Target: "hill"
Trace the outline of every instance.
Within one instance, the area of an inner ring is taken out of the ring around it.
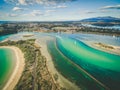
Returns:
[[[108,16],[104,17],[97,17],[91,18],[80,20],[82,22],[120,22],[120,18],[119,18]]]

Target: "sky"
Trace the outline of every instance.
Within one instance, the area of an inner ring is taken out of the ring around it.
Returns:
[[[63,21],[76,20],[80,20],[86,18],[96,17],[109,16],[120,18],[120,0],[0,0],[0,21]]]

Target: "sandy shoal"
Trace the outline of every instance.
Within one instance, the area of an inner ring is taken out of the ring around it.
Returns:
[[[89,41],[85,42],[87,45],[93,48],[106,52],[113,54],[120,55],[120,46],[117,46],[106,44],[105,45],[111,46],[115,49],[106,48],[99,45],[94,42],[87,42]],[[105,43],[99,42],[100,43],[104,44]]]
[[[52,59],[52,58],[47,49],[47,43],[46,45],[47,40],[50,40],[54,38],[47,36],[36,40],[36,42],[35,43],[40,46],[40,48],[42,55],[46,57],[47,61],[47,66],[50,73],[53,79],[56,84],[66,88],[68,90],[80,90],[80,88],[73,83],[71,82],[60,74],[55,67],[53,62]],[[58,79],[56,82],[54,79],[54,75],[57,74],[58,75]]]

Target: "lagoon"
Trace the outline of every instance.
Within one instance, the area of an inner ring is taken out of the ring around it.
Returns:
[[[52,57],[52,59],[56,68],[63,76],[71,81],[77,85],[82,89],[85,90],[89,90],[87,89],[91,90],[95,90],[93,89],[100,90],[105,90],[106,87],[105,87],[98,83],[94,80],[82,70],[76,65],[69,60],[70,59],[66,57],[58,50],[54,41],[50,41],[47,43],[48,49],[48,50],[50,54]]]
[[[34,35],[33,39],[34,38],[38,39],[39,38],[47,36],[57,37],[56,41],[50,41],[47,43],[48,47],[48,50],[52,57],[54,64],[56,68],[63,76],[79,86],[83,89],[87,89],[94,90],[92,89],[101,90],[105,90],[108,88],[110,88],[112,90],[120,90],[119,84],[120,82],[120,65],[119,67],[120,61],[120,56],[104,52],[93,48],[88,46],[84,41],[95,42],[104,42],[102,43],[118,46],[120,46],[120,37],[115,37],[103,35],[87,34],[72,34],[70,35],[66,34],[58,35],[60,34],[55,34],[33,33]],[[13,40],[19,40],[24,39],[22,35],[27,33],[19,33],[14,35],[13,35],[8,39]],[[103,84],[104,85],[102,85],[94,80],[93,78],[84,72],[85,71],[91,75],[97,80]],[[13,61],[12,58],[11,60]],[[5,69],[4,71],[6,72]],[[3,38],[2,40],[4,40]],[[5,56],[4,58],[6,58]],[[11,61],[10,63],[12,63]]]
[[[57,40],[56,41],[57,47],[63,54],[64,55],[77,65],[86,71],[91,75],[101,82],[109,88],[113,90],[114,88],[114,90],[118,90],[120,89],[119,85],[120,81],[120,56],[112,54],[95,49],[91,47],[90,47],[81,41],[74,38],[67,37],[63,36],[57,36]]]
[[[14,54],[13,50],[6,48],[0,48],[0,89],[2,89],[7,82],[10,77],[10,75],[11,75],[13,70],[15,66],[15,55],[14,57],[15,53]]]

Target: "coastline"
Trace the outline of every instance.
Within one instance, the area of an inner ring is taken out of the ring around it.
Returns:
[[[3,90],[13,90],[15,86],[19,80],[21,76],[24,69],[25,62],[23,61],[25,60],[24,57],[24,56],[21,50],[18,48],[14,46],[1,46],[0,48],[8,48],[14,51],[16,56],[16,63],[14,64],[16,64],[14,68],[13,73],[11,74],[9,79],[3,88]]]
[[[94,32],[90,32],[78,31],[80,32],[74,32],[78,34],[78,33],[85,34],[92,34],[101,35],[114,36],[115,36],[119,37],[120,35],[120,34],[115,34],[117,33],[113,34],[115,33],[106,33]]]
[[[111,54],[120,55],[120,46],[116,46],[102,43],[102,42],[97,43],[86,41],[84,41],[84,43],[93,48],[99,50],[106,52]],[[104,46],[98,44],[100,43],[107,46],[113,47],[113,49],[102,47]]]
[[[112,54],[120,55],[120,46],[117,46],[105,44],[107,46],[109,46],[113,48],[113,49],[106,48],[102,46],[97,43],[94,43],[93,46],[97,48],[99,48],[99,49]]]
[[[63,87],[69,90],[74,90],[72,89],[79,90],[81,89],[73,83],[68,80],[59,73],[56,69],[53,63],[52,58],[49,53],[47,49],[47,47],[46,43],[47,45],[46,41],[49,40],[53,39],[54,38],[48,36],[43,38],[42,38],[38,40],[37,39],[35,43],[39,45],[40,47],[40,48],[42,55],[46,57],[47,62],[46,63],[49,71],[56,85],[59,86]],[[57,82],[54,78],[54,75],[57,74],[58,75],[58,79]]]

